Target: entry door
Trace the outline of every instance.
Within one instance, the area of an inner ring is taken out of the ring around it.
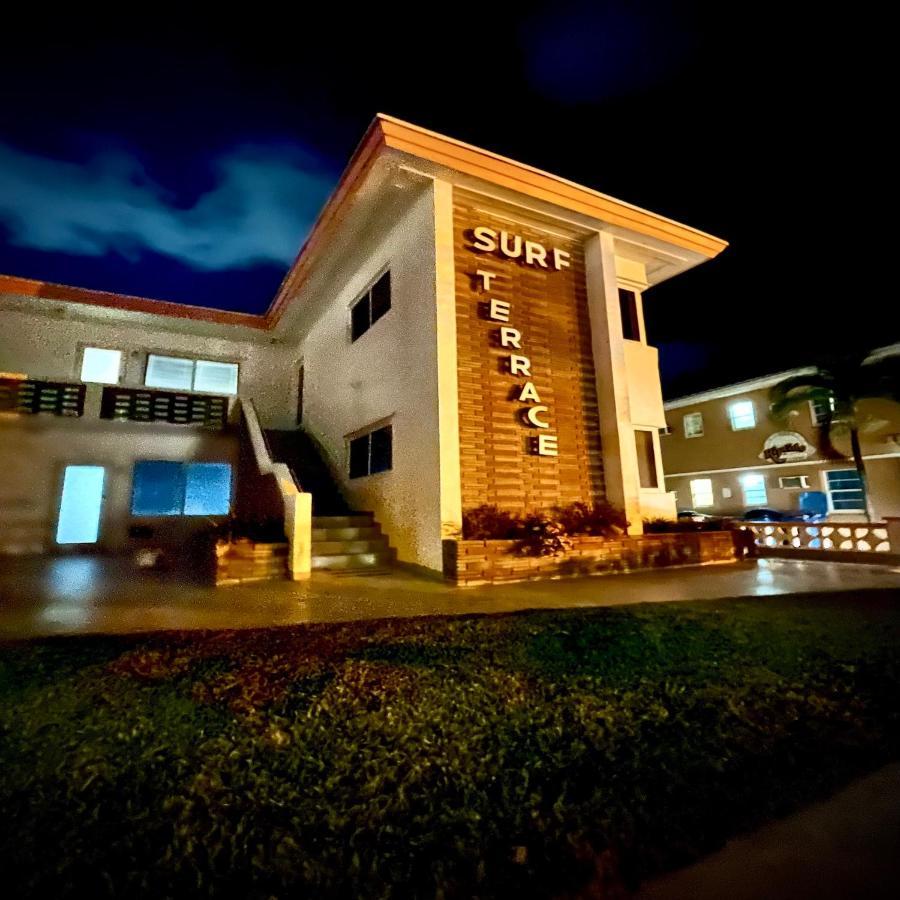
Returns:
[[[66,467],[64,476],[55,541],[60,544],[94,544],[98,542],[106,468],[99,466],[72,465]]]

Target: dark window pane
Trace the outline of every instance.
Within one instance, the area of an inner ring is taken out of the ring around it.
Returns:
[[[392,426],[386,426],[372,433],[371,452],[371,474],[392,469]]]
[[[353,341],[357,340],[360,336],[366,332],[370,326],[370,302],[368,294],[351,309],[351,332]]]
[[[640,487],[645,488],[654,488],[658,487],[656,463],[652,431],[636,430],[635,435],[637,450]]]
[[[350,441],[350,459],[349,474],[350,478],[355,478],[365,476],[369,473],[369,435],[365,435]]]
[[[371,292],[371,320],[373,324],[385,314],[391,308],[391,295],[390,272],[386,272],[373,286]]]
[[[624,339],[640,341],[640,331],[638,319],[636,295],[633,291],[620,288],[618,292],[620,304],[623,332]]]
[[[183,512],[184,485],[182,464],[175,462],[151,461],[135,462],[133,473],[132,514],[138,516],[179,515]]]

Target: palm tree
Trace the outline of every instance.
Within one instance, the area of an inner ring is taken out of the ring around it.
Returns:
[[[868,522],[875,518],[869,493],[865,466],[858,434],[867,417],[858,407],[861,400],[879,398],[900,402],[900,344],[874,352],[858,351],[844,354],[819,363],[810,374],[791,376],[773,386],[770,392],[770,413],[773,419],[785,421],[791,410],[812,403],[825,413],[819,422],[820,437],[819,448],[823,456],[830,459],[847,458],[835,448],[832,441],[833,434],[849,433],[852,456],[863,489]]]

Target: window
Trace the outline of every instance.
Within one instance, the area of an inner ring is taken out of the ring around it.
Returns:
[[[752,401],[745,400],[732,403],[728,408],[728,413],[732,431],[751,429],[756,425],[754,405]]]
[[[226,463],[186,463],[163,461],[141,461],[134,464],[131,513],[136,516],[219,515],[225,515],[231,510],[231,466]]]
[[[866,508],[864,489],[859,474],[854,468],[844,470],[830,470],[825,472],[830,508],[836,512],[864,512]]]
[[[382,317],[391,309],[391,292],[390,271],[383,274],[351,307],[351,340],[355,341],[367,331]]]
[[[97,542],[99,535],[105,475],[105,468],[97,466],[71,465],[65,468],[64,479],[55,540],[60,544],[89,544]]]
[[[710,507],[714,505],[714,495],[713,491],[712,480],[707,478],[701,479],[694,479],[690,481],[690,485],[692,504],[695,508],[706,507]]]
[[[747,474],[741,480],[743,493],[744,505],[750,507],[764,506],[768,501],[766,486],[765,476],[758,474]]]
[[[387,425],[373,431],[350,440],[349,449],[349,478],[358,478],[392,469],[392,426]]]
[[[704,433],[702,412],[693,412],[685,415],[683,419],[684,434],[686,438],[702,437]]]
[[[119,383],[121,371],[122,354],[120,350],[92,347],[85,347],[83,352],[80,379],[83,382],[107,384],[115,384]]]
[[[623,332],[623,337],[628,340],[641,341],[639,318],[637,304],[637,296],[635,292],[627,289],[619,288],[618,292],[619,298]]]
[[[812,423],[816,426],[822,426],[829,416],[833,416],[835,409],[835,404],[834,397],[830,395],[827,397],[810,401],[810,411]]]
[[[658,488],[658,480],[653,431],[636,429],[635,434],[638,462],[640,488]]]
[[[784,476],[779,478],[779,486],[781,489],[792,490],[806,489],[809,487],[808,480],[808,476],[804,475],[797,475],[795,476]]]
[[[221,362],[199,359],[172,357],[150,354],[148,358],[145,379],[145,386],[179,390],[190,390],[220,394],[238,394],[238,363]]]

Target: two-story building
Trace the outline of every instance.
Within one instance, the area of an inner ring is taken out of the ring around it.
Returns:
[[[296,553],[292,572],[302,578],[305,568],[384,561],[389,545],[401,561],[440,571],[443,541],[458,536],[464,510],[488,502],[517,512],[603,498],[623,509],[637,532],[644,518],[674,514],[674,502],[663,486],[659,431],[665,423],[656,349],[647,344],[642,309],[644,291],[720,253],[725,242],[685,225],[517,162],[380,114],[368,130],[266,314],[252,315],[109,294],[8,277],[0,282],[0,548],[10,553],[94,547],[120,551],[146,541],[183,543],[229,514],[281,517]]]
[[[862,519],[866,513],[866,498],[852,457],[849,433],[837,423],[829,429],[831,449],[827,446],[821,427],[827,417],[824,401],[791,411],[787,422],[774,420],[770,414],[769,391],[785,378],[812,373],[813,369],[799,368],[675,399],[665,403],[667,430],[661,438],[666,487],[675,493],[678,509],[731,516],[762,508],[786,512],[822,510],[830,519]],[[890,400],[872,398],[859,401],[860,439],[872,508],[878,518],[900,516],[900,405]],[[875,351],[880,356],[900,354],[900,344]]]

